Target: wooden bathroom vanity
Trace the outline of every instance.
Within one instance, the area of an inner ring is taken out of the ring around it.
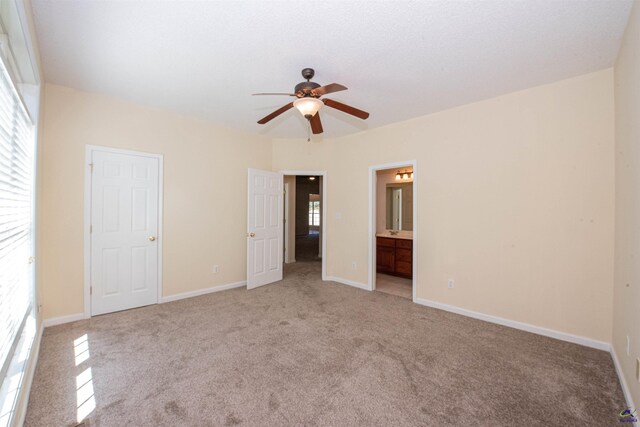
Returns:
[[[412,279],[412,262],[413,242],[410,238],[395,236],[384,236],[386,237],[376,236],[376,268],[377,272]]]

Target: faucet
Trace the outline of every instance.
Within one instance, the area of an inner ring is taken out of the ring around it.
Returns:
[[[398,235],[399,231],[400,230],[389,230],[389,234],[392,235]]]

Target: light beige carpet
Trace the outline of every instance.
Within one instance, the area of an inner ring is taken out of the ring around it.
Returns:
[[[239,289],[94,318],[45,330],[26,420],[26,426],[70,426],[76,423],[79,402],[94,426],[278,426],[282,425],[343,426],[473,425],[488,426],[618,425],[616,414],[624,407],[624,400],[609,353],[587,348],[421,306],[405,299],[319,280],[320,262],[290,264],[285,281],[253,290]]]

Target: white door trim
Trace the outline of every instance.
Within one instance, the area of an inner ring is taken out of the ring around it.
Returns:
[[[290,190],[290,183],[283,183],[284,193],[284,211],[283,215],[284,219],[283,225],[284,229],[284,237],[283,248],[284,246],[283,261],[284,263],[288,263],[290,258],[289,235],[289,220]]]
[[[376,265],[375,249],[376,245],[376,185],[377,177],[376,172],[380,170],[392,169],[406,167],[412,167],[414,176],[413,181],[413,236],[412,259],[413,272],[412,275],[412,300],[416,303],[417,273],[417,255],[418,249],[417,245],[418,233],[418,213],[417,209],[418,203],[417,180],[418,176],[416,160],[396,162],[372,166],[369,167],[369,234],[368,255],[369,261],[368,284],[368,290],[375,291]]]
[[[101,146],[89,145],[85,145],[85,152],[84,202],[84,303],[84,318],[91,318],[91,297],[90,293],[91,277],[91,238],[90,234],[91,216],[91,168],[92,154],[97,151],[119,154],[132,155],[156,159],[158,159],[158,171],[159,175],[158,190],[158,231],[157,235],[158,249],[158,299],[157,303],[160,303],[162,298],[162,269],[163,228],[163,155]]]
[[[322,234],[322,257],[321,264],[322,262],[321,271],[322,269],[321,278],[323,281],[327,281],[326,266],[326,252],[327,226],[326,217],[328,196],[327,195],[327,171],[293,170],[281,170],[280,172],[283,176],[287,175],[302,176],[322,176],[322,210],[321,214]]]

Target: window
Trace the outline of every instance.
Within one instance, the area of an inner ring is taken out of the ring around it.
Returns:
[[[19,338],[31,307],[33,285],[32,268],[31,264],[34,184],[34,151],[35,145],[32,122],[3,61],[0,62],[0,296],[0,379],[5,377]]]
[[[315,200],[317,201],[309,201],[309,225],[312,226],[319,226],[320,224],[320,201]]]

